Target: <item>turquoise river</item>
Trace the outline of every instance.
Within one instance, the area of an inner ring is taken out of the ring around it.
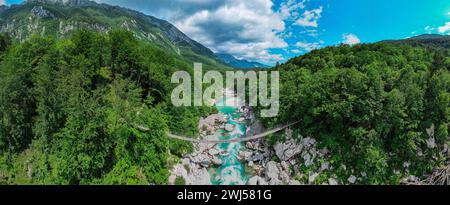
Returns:
[[[211,177],[211,183],[215,185],[241,185],[246,184],[248,177],[245,170],[245,166],[239,159],[238,155],[240,150],[246,149],[242,142],[233,142],[231,143],[221,143],[216,145],[216,149],[218,149],[220,153],[220,158],[222,161],[222,165],[217,168],[210,168],[209,170]],[[232,96],[226,96],[220,100],[216,103],[216,107],[219,111],[227,116],[227,124],[231,124],[234,126],[234,130],[230,132],[221,129],[218,132],[219,139],[231,139],[240,138],[244,136],[247,128],[245,121],[241,123],[238,122],[238,120],[241,116],[243,114],[238,112],[239,108],[235,105],[236,98]]]

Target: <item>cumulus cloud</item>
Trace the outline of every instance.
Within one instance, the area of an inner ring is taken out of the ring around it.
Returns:
[[[311,10],[306,10],[299,19],[296,20],[295,25],[298,25],[306,27],[318,27],[318,21],[322,16],[323,7],[319,7],[319,8]]]
[[[315,29],[307,29],[309,30],[304,30],[299,32],[300,34],[309,36],[314,37],[318,37],[319,33],[319,31]]]
[[[343,37],[343,41],[342,43],[350,45],[354,45],[359,43],[361,42],[359,38],[354,34],[350,33],[346,34],[343,34],[342,39]]]
[[[277,10],[275,11],[273,0],[163,0],[95,0],[99,2],[124,6],[167,20],[172,23],[188,36],[206,46],[215,52],[226,53],[230,54],[240,59],[246,59],[271,64],[276,62],[285,60],[282,55],[271,53],[277,49],[288,49],[287,39],[296,38],[303,35],[315,38],[319,36],[318,28],[319,20],[322,16],[323,8],[322,6],[307,8],[309,0],[285,0],[281,1]],[[299,50],[309,49],[321,43],[310,43]],[[295,36],[292,31],[293,27],[306,27],[304,31],[295,30]]]
[[[446,24],[440,27],[438,27],[438,31],[441,33],[448,34],[450,35],[450,22],[446,22]]]
[[[433,32],[436,28],[435,28],[431,26],[426,26],[424,29],[427,34],[429,34]]]
[[[5,5],[5,0],[0,0],[0,5]]]
[[[270,49],[285,48],[288,46],[281,36],[281,32],[285,29],[285,24],[280,14],[272,10],[273,4],[271,0],[175,0],[168,1],[166,0],[153,0],[147,3],[143,0],[129,0],[125,1],[113,0],[97,0],[106,3],[124,5],[144,12],[169,21],[190,37],[206,46],[216,52],[231,54],[238,58],[260,61],[264,63],[272,63],[283,60],[283,55],[271,54]]]
[[[296,54],[301,52],[301,51],[297,49],[293,49],[292,51],[291,49],[291,52]]]
[[[302,2],[298,2],[295,0],[289,0],[284,2],[283,1],[280,5],[280,7],[279,11],[280,15],[283,20],[297,20],[300,14],[299,10],[301,10],[305,8],[306,0],[300,1]]]
[[[322,45],[318,42],[298,42],[297,41],[296,46],[299,48],[305,51],[309,51],[308,52],[315,49],[319,48]]]
[[[131,8],[135,10],[142,11],[148,14],[167,20],[171,20],[183,18],[199,11],[206,10],[213,10],[223,5],[223,0],[125,0],[95,0],[97,2],[123,6]]]
[[[271,57],[278,58],[276,55],[270,55],[267,49],[276,48],[285,48],[288,44],[277,34],[285,29],[285,24],[277,14],[272,11],[272,4],[270,0],[257,1],[256,0],[248,1],[237,1],[214,10],[204,10],[196,13],[184,19],[175,22],[175,25],[190,36],[217,52],[222,52],[229,53],[236,56],[252,60],[260,60],[267,62]],[[280,60],[274,58],[273,62]]]

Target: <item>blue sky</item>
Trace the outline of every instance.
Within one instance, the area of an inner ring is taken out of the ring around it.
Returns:
[[[373,42],[389,39],[401,39],[420,34],[429,33],[450,34],[450,0],[244,0],[102,0],[95,1],[128,7],[156,17],[168,20],[189,36],[215,51],[232,54],[236,57],[257,61],[272,65],[277,61],[282,62],[316,48],[343,43],[351,44]],[[6,4],[17,3],[23,0],[6,0]]]

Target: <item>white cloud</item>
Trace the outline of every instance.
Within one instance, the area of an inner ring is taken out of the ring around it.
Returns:
[[[291,31],[286,30],[279,35],[283,38],[291,38],[292,37],[294,33]]]
[[[283,48],[287,47],[287,43],[284,40],[281,33],[285,30],[285,24],[279,12],[273,12],[273,0],[166,0],[95,0],[101,2],[124,6],[167,20],[172,23],[191,38],[206,46],[215,52],[227,53],[239,58],[244,58],[250,60],[259,61],[269,64],[274,63],[282,59],[281,55],[271,54],[270,49]],[[290,1],[295,3],[295,0]]]
[[[5,5],[5,0],[0,0],[0,5]]]
[[[291,50],[292,53],[296,53],[296,54],[301,52],[301,51],[297,49],[295,49]]]
[[[306,27],[318,27],[318,20],[322,17],[321,15],[323,10],[322,5],[321,7],[311,10],[306,10],[299,19],[296,20],[295,25],[298,25]]]
[[[436,28],[430,26],[426,26],[424,29],[427,34],[431,34],[435,29],[436,31]]]
[[[153,16],[164,19],[172,23],[191,38],[206,46],[215,52],[229,53],[238,58],[242,58],[254,61],[259,61],[268,64],[283,60],[281,55],[271,53],[272,49],[287,49],[288,45],[285,39],[295,38],[305,35],[316,38],[319,36],[320,32],[316,29],[323,14],[323,7],[321,6],[306,9],[310,0],[281,0],[278,10],[274,11],[274,2],[279,2],[274,0],[129,0],[125,1],[121,0],[94,0],[99,2],[123,6],[140,11]],[[295,26],[309,27],[302,33],[290,29]]]
[[[309,51],[319,48],[321,45],[321,43],[317,42],[311,42],[313,43],[307,42],[298,42],[297,41],[296,46],[301,49],[309,52]]]
[[[240,58],[261,61],[265,63],[272,63],[283,60],[281,55],[270,54],[269,49],[278,48],[284,48],[288,46],[286,42],[279,35],[285,28],[285,24],[279,14],[273,12],[272,8],[273,4],[270,0],[248,0],[244,1],[234,0],[227,0],[224,5],[212,10],[204,10],[200,11],[181,19],[174,21],[175,25],[182,31],[201,43],[210,48],[215,52],[228,53]]]
[[[276,62],[285,60],[283,56],[280,54],[271,54],[268,50],[269,47],[271,47],[270,43],[266,43],[262,42],[258,43],[251,43],[245,44],[239,43],[227,42],[217,46],[217,50],[224,51],[229,51],[227,52],[236,55],[232,53],[244,54],[240,56],[236,56],[237,58],[252,59],[258,60],[262,62],[274,63]]]
[[[294,20],[298,19],[299,15],[300,15],[299,10],[304,9],[305,7],[306,0],[300,1],[302,2],[298,2],[295,0],[289,0],[284,2],[283,1],[280,5],[280,7],[279,11],[280,15],[283,20]]]
[[[359,38],[354,34],[350,33],[346,34],[344,34],[342,35],[343,41],[342,43],[350,45],[354,45],[359,43],[361,42]]]
[[[438,31],[441,33],[448,34],[450,35],[450,22],[446,22],[446,24],[440,27],[438,27]]]
[[[307,30],[304,30],[299,32],[300,34],[309,36],[314,37],[318,37],[319,33],[319,31],[315,29],[311,29]]]

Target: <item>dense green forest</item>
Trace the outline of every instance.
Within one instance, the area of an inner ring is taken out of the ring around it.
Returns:
[[[170,102],[170,93],[173,86],[170,82],[170,77],[174,71],[182,69],[192,73],[192,65],[185,61],[150,44],[137,40],[130,31],[114,30],[105,35],[86,30],[78,30],[71,37],[63,39],[35,36],[21,43],[13,43],[9,36],[0,35],[0,184],[167,184],[169,162],[193,149],[190,143],[169,140],[166,136],[167,129],[190,136],[196,136],[199,117],[212,112],[210,108],[201,107],[183,108],[174,108]],[[137,128],[142,124],[151,130],[144,133]]]
[[[161,48],[164,52],[176,55],[178,59],[191,62],[202,62],[205,68],[213,68],[230,69],[230,67],[221,62],[212,51],[190,38],[180,31],[169,22],[135,11],[121,7],[104,4],[100,4],[93,1],[83,0],[65,1],[43,0],[30,0],[17,5],[3,6],[0,10],[0,27],[3,33],[7,33],[15,40],[22,41],[27,39],[36,34],[44,36],[52,36],[56,38],[65,38],[70,37],[75,30],[82,29],[86,29],[93,30],[99,33],[106,33],[112,29],[122,29],[133,32],[135,38],[141,41],[148,42],[157,47]]]
[[[0,35],[0,184],[166,184],[171,163],[192,150],[192,144],[168,139],[166,135],[167,130],[189,136],[196,136],[199,118],[213,112],[213,108],[199,107],[173,107],[170,102],[170,92],[175,85],[170,83],[170,77],[175,70],[186,70],[192,73],[192,64],[151,44],[137,40],[130,31],[114,30],[105,35],[86,30],[78,30],[69,38],[58,39],[51,37],[34,36],[19,44],[6,35]],[[367,173],[366,184],[397,184],[402,176],[412,175],[421,176],[446,163],[447,157],[440,152],[449,145],[450,93],[450,57],[448,48],[413,47],[404,43],[384,43],[353,45],[344,45],[316,50],[275,67],[280,73],[280,114],[275,118],[260,118],[268,128],[289,122],[300,121],[293,129],[297,136],[312,136],[318,140],[320,146],[330,149],[332,166],[337,167],[334,171],[325,174],[346,178],[353,172]],[[144,132],[138,128],[143,124],[151,131]],[[283,139],[274,134],[272,141]],[[305,173],[312,168],[302,167]],[[408,173],[403,169],[408,163]]]
[[[397,184],[402,176],[414,175],[422,177],[434,168],[442,166],[447,157],[440,153],[449,144],[450,94],[450,51],[442,48],[433,49],[429,46],[411,47],[407,42],[395,43],[387,43],[365,44],[352,46],[344,45],[317,50],[290,60],[285,64],[276,67],[280,72],[280,115],[276,118],[263,119],[265,125],[269,127],[288,122],[300,121],[293,130],[299,135],[315,137],[320,142],[320,146],[328,148],[332,152],[331,165],[337,169],[328,175],[335,174],[345,180],[353,173],[363,173],[367,174],[366,184]],[[279,136],[274,136],[272,140],[280,139]],[[304,167],[305,172],[309,169]]]

